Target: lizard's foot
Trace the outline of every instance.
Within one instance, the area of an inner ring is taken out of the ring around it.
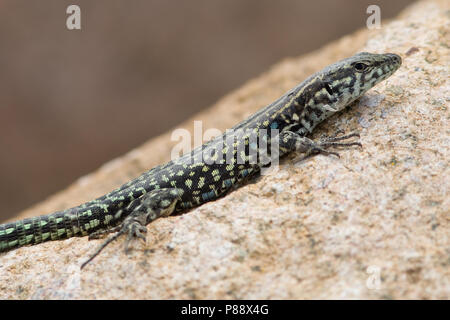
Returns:
[[[314,141],[306,137],[299,136],[291,132],[284,135],[290,139],[291,147],[295,151],[303,154],[303,156],[294,160],[297,162],[305,159],[319,154],[328,155],[333,155],[339,158],[340,156],[338,152],[326,150],[331,147],[339,147],[362,146],[360,142],[340,142],[351,138],[356,137],[360,138],[359,133],[354,132],[349,134],[339,136],[339,135],[331,136],[333,137],[323,138],[317,142]]]
[[[358,132],[354,132],[344,135],[338,135],[343,133],[345,132],[341,129],[339,129],[337,133],[329,137],[325,137],[327,136],[321,138],[321,141],[328,141],[328,142],[345,140],[350,138],[355,137],[360,138],[360,134]]]
[[[129,252],[129,243],[132,239],[137,238],[142,239],[145,243],[147,230],[146,225],[160,217],[169,215],[174,211],[176,203],[179,201],[183,191],[182,189],[173,188],[171,189],[159,189],[148,192],[139,198],[134,200],[125,208],[125,214],[121,214],[126,217],[123,222],[119,225],[110,229],[93,233],[92,239],[98,238],[107,233],[116,232],[115,234],[106,240],[88,260],[81,265],[81,269],[83,268],[99,254],[107,245],[123,234],[127,234],[127,240],[125,246],[125,251]]]
[[[129,225],[125,225],[122,227],[128,231],[124,231],[127,233],[127,239],[125,243],[125,253],[128,253],[130,250],[129,243],[134,239],[140,239],[145,243],[146,243],[146,239],[147,229],[145,225],[142,225],[140,221],[133,221],[128,224]]]
[[[359,138],[360,137],[359,133],[355,132],[349,134],[340,136],[334,136],[327,138],[324,139],[318,142],[316,146],[312,147],[317,149],[318,150],[313,150],[313,153],[315,151],[319,153],[337,155],[335,156],[339,157],[339,154],[336,152],[331,152],[324,150],[330,147],[344,147],[357,146],[362,147],[362,144],[359,142],[340,142],[338,141],[346,140],[350,138],[355,137]]]

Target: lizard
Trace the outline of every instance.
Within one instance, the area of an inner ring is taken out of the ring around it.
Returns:
[[[330,148],[354,146],[362,146],[359,142],[348,142],[351,137],[359,137],[358,133],[330,137],[314,141],[308,138],[318,124],[351,104],[378,83],[389,77],[401,66],[402,60],[399,55],[391,53],[378,54],[365,52],[361,52],[330,65],[309,77],[272,103],[264,107],[231,129],[236,131],[240,130],[246,132],[232,139],[225,139],[225,134],[212,139],[194,150],[164,164],[155,167],[109,193],[75,207],[49,214],[0,225],[0,252],[4,252],[27,245],[33,245],[52,240],[60,240],[73,237],[89,236],[89,240],[101,238],[113,233],[81,267],[85,266],[111,242],[123,234],[127,235],[126,250],[131,239],[138,238],[146,240],[147,225],[158,218],[180,213],[226,195],[232,189],[241,186],[249,179],[261,173],[262,169],[269,164],[272,158],[268,159],[261,151],[264,141],[266,145],[277,146],[277,156],[281,157],[291,153],[296,153],[307,157],[319,154],[340,156],[337,152],[329,151]],[[264,138],[256,143],[251,138],[252,133],[260,134]],[[223,154],[232,155],[224,160]]]

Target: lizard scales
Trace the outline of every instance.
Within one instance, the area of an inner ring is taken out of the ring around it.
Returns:
[[[0,225],[0,253],[26,245],[32,245],[51,240],[59,240],[77,236],[98,235],[111,231],[117,231],[142,238],[146,230],[143,226],[161,216],[165,216],[192,208],[222,196],[234,186],[242,184],[245,179],[258,173],[265,163],[258,161],[250,163],[248,154],[234,154],[242,160],[239,165],[234,159],[230,164],[223,161],[207,164],[198,160],[201,153],[218,150],[224,153],[237,146],[226,143],[224,136],[215,138],[189,153],[167,163],[156,167],[107,194],[76,207],[46,215],[26,219]],[[336,154],[324,150],[330,146],[339,145],[354,145],[359,143],[346,143],[326,142],[317,144],[305,137],[321,122],[353,102],[375,85],[393,74],[401,66],[401,58],[395,54],[374,54],[362,52],[327,67],[310,77],[269,105],[263,108],[237,125],[233,129],[248,129],[254,132],[273,129],[278,129],[279,153],[280,157],[294,151],[307,154],[326,153]],[[246,151],[259,146],[250,146],[249,137],[245,135],[235,143],[246,145]]]

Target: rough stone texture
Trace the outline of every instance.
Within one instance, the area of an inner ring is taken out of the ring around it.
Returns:
[[[421,1],[406,10],[394,21],[384,24],[381,30],[357,32],[308,55],[283,61],[261,76],[222,99],[210,109],[185,122],[181,127],[192,128],[194,119],[203,121],[203,128],[228,128],[279,96],[309,75],[328,64],[359,51],[400,53],[404,63],[394,76],[379,85],[346,111],[323,124],[315,135],[332,134],[340,127],[348,131],[359,130],[364,147],[341,151],[341,159],[319,156],[296,164],[291,157],[283,161],[279,170],[263,176],[217,201],[206,204],[183,215],[161,219],[149,225],[147,245],[139,243],[129,256],[123,253],[123,239],[112,244],[80,273],[79,265],[101,242],[78,238],[18,249],[0,256],[0,298],[38,299],[55,298],[146,298],[247,299],[358,298],[381,299],[418,298],[450,298],[449,185],[449,47],[449,12],[448,1]],[[94,173],[82,178],[66,190],[24,212],[19,219],[73,206],[107,192],[155,165],[168,160],[173,143],[168,133],[107,164]]]

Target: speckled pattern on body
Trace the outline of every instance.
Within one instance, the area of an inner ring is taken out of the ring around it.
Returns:
[[[260,150],[260,140],[253,144],[251,138],[252,134],[261,134],[268,150],[273,141],[277,141],[279,156],[283,156],[291,152],[298,152],[307,156],[320,153],[329,154],[337,154],[326,149],[335,146],[360,145],[356,142],[338,142],[358,135],[354,134],[314,142],[306,137],[320,123],[353,102],[378,83],[392,75],[401,66],[401,58],[395,54],[374,54],[363,52],[333,64],[313,75],[269,105],[263,108],[244,121],[232,128],[236,132],[241,130],[244,134],[231,141],[227,140],[225,134],[210,141],[177,159],[151,169],[140,176],[105,195],[76,207],[46,215],[0,225],[0,252],[47,241],[89,235],[92,239],[109,232],[117,232],[115,237],[126,232],[129,237],[144,237],[146,230],[145,225],[160,217],[184,211],[225,195],[229,190],[244,183],[248,178],[256,175],[268,164],[264,157],[257,156]],[[232,153],[230,158],[221,155]],[[240,148],[245,152],[238,152]]]

